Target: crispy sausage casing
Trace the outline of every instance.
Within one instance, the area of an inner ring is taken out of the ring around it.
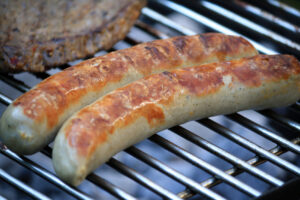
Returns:
[[[142,140],[163,129],[192,120],[222,114],[227,114],[246,109],[261,109],[273,107],[285,106],[295,102],[300,98],[300,64],[295,57],[287,55],[277,55],[271,56],[259,55],[251,58],[246,58],[234,61],[216,63],[164,72],[148,76],[109,93],[90,105],[82,109],[70,118],[59,131],[54,144],[53,156],[54,168],[59,177],[71,184],[77,185],[91,172],[118,152]]]
[[[81,108],[91,103],[98,98],[107,93],[113,90],[147,75],[173,69],[201,64],[234,59],[255,55],[257,52],[251,44],[241,37],[229,36],[216,33],[210,33],[192,36],[182,36],[145,43],[126,49],[113,52],[106,55],[88,60],[69,68],[46,79],[40,83],[31,90],[18,98],[7,108],[2,117],[0,123],[0,139],[13,151],[20,154],[31,154],[36,152],[52,141],[55,136],[58,129],[66,119]]]

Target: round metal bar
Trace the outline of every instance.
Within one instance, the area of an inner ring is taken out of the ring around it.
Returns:
[[[152,141],[168,150],[186,160],[196,166],[202,169],[203,169],[213,175],[236,188],[245,193],[251,196],[258,197],[261,193],[255,189],[246,184],[231,176],[227,174],[221,170],[208,163],[188,152],[171,142],[157,135],[155,135],[150,138],[151,142]]]
[[[285,117],[278,114],[271,110],[263,110],[259,111],[256,111],[266,117],[270,118],[290,128],[299,132],[300,130],[300,124],[297,122]]]
[[[272,5],[282,9],[287,12],[298,17],[300,17],[300,11],[284,3],[280,2],[276,0],[267,0],[268,3]]]
[[[203,120],[198,120],[198,122],[207,127],[228,138],[233,141],[234,141],[242,146],[243,146],[251,151],[256,153],[262,157],[265,158],[275,164],[299,176],[300,176],[300,168],[285,160],[279,157],[278,157],[264,149],[246,139],[230,130],[213,121],[209,119],[201,119]]]
[[[155,193],[164,198],[169,199],[176,200],[180,200],[181,198],[158,185],[136,171],[130,168],[117,160],[113,158],[111,158],[107,163],[108,165],[127,176],[139,183],[141,184]]]
[[[257,32],[257,34],[261,34],[267,37],[269,37],[275,41],[288,46],[297,50],[298,51],[300,51],[300,45],[283,36],[276,33],[270,30],[269,30],[262,26],[245,18],[234,13],[228,10],[210,2],[206,1],[202,1],[201,4],[202,5],[206,8],[213,12],[215,12],[223,16],[224,17],[229,19],[240,24],[241,25],[246,27],[252,30]]]
[[[236,32],[212,20],[202,15],[183,6],[173,2],[165,0],[161,0],[163,1],[156,1],[160,4],[171,9],[176,12],[180,13],[185,16],[186,16],[210,28],[222,33],[232,35],[237,35],[242,36],[252,43],[254,46],[256,48],[261,52],[265,54],[274,54],[279,53],[275,51],[267,48],[260,44],[252,40],[247,37]],[[165,23],[161,22],[162,23],[168,27],[168,23],[164,24]]]
[[[192,35],[196,34],[195,32],[171,20],[155,11],[151,9],[146,7],[145,9],[144,7],[142,11],[143,15],[144,15],[166,26],[181,33],[185,35]]]
[[[17,179],[10,175],[2,169],[0,169],[0,178],[13,186],[27,194],[29,196],[35,199],[46,200],[50,200],[50,198],[49,198],[43,194],[30,187]]]
[[[120,199],[127,200],[136,200],[136,198],[123,191],[123,190],[119,188],[113,184],[100,177],[93,173],[86,178],[90,181],[95,184],[99,186],[111,194]]]
[[[211,143],[206,140],[182,127],[178,126],[169,129],[184,138],[211,152],[212,153],[219,156],[225,160],[226,160],[233,164],[237,167],[248,172],[265,181],[271,184],[276,186],[280,186],[284,184],[284,182],[272,176],[257,168],[252,166],[243,160],[229,153],[215,145]]]
[[[140,20],[137,20],[135,24],[135,26],[139,27],[140,29],[144,30],[148,33],[149,33],[157,38],[162,39],[166,39],[170,37],[170,36],[160,31],[145,23]]]
[[[32,162],[32,161],[27,158],[23,156],[20,156],[16,154],[2,145],[0,145],[0,152],[4,155],[20,164],[21,165],[32,171],[46,180],[60,188],[71,195],[77,198],[78,199],[84,199],[88,200],[92,199],[92,198],[73,187],[66,184],[50,172],[45,169],[37,164]]]
[[[13,102],[10,98],[5,95],[0,93],[0,102],[1,102],[6,105],[8,105],[12,103]]]
[[[200,183],[204,186],[210,188],[222,183],[222,181],[223,180],[212,177]],[[258,156],[254,156],[254,157],[246,161],[249,164],[253,166],[257,166],[266,162],[267,160],[262,158]],[[225,173],[230,174],[228,175],[236,176],[244,172],[245,171],[241,169],[236,167],[234,167],[225,171]],[[195,195],[191,190],[187,189],[177,194],[177,195],[185,199],[187,199]],[[286,152],[286,149],[281,148],[279,146],[275,147],[268,151],[278,156]],[[299,144],[300,142],[300,138],[297,138],[291,141],[295,144]]]
[[[164,164],[160,161],[140,150],[135,147],[131,147],[126,150],[126,152],[138,159],[146,163],[172,178],[183,184],[192,190],[199,193],[204,195],[212,199],[224,199],[223,197],[212,191],[202,186],[196,182],[183,175],[177,171],[171,168]]]
[[[30,87],[26,85],[22,82],[13,78],[14,77],[9,76],[5,76],[1,74],[0,75],[0,79],[12,86],[22,92],[27,92],[30,88]]]
[[[261,135],[262,136],[267,138],[274,142],[279,144],[285,148],[296,153],[300,154],[300,146],[296,145],[288,140],[283,138],[264,127],[250,120],[239,114],[235,113],[236,114],[227,115],[226,117],[236,122],[253,131]]]

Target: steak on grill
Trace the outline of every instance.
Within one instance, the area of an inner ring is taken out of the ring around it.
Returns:
[[[17,72],[22,71],[41,72],[51,67],[57,66],[78,58],[82,58],[92,54],[101,49],[109,49],[118,41],[124,38],[135,21],[139,16],[141,8],[146,5],[146,0],[52,0],[38,0],[40,1],[30,0],[21,1],[15,0],[5,0],[0,2],[0,72]]]

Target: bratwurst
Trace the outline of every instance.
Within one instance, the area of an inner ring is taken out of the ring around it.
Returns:
[[[113,52],[106,55],[88,60],[69,68],[50,77],[41,82],[28,92],[16,99],[7,109],[4,113],[0,121],[0,138],[5,145],[15,152],[21,154],[31,154],[38,151],[51,142],[54,138],[58,129],[66,119],[81,108],[91,103],[100,97],[109,92],[124,85],[150,74],[162,72],[162,71],[220,61],[229,60],[256,55],[257,51],[250,43],[241,37],[231,36],[215,33],[211,33],[192,36],[181,36],[168,39],[144,43],[130,48]]]
[[[192,120],[223,114],[227,114],[247,109],[260,109],[285,106],[295,102],[300,98],[300,64],[295,57],[287,55],[275,55],[271,56],[259,55],[251,58],[246,58],[234,61],[222,62],[187,68],[151,75],[113,91],[73,115],[61,128],[55,140],[53,152],[53,163],[56,172],[61,179],[73,185],[78,185],[88,174],[107,161],[115,154],[124,149],[148,137],[161,130]]]

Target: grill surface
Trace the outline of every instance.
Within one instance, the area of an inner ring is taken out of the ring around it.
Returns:
[[[156,197],[171,199],[227,199],[245,199],[258,198],[263,199],[264,193],[282,187],[291,180],[295,181],[300,175],[300,139],[299,135],[300,127],[299,121],[300,109],[300,102],[289,107],[278,109],[258,111],[246,111],[226,116],[219,116],[188,123],[165,130],[137,145],[131,147],[115,156],[94,173],[90,174],[85,182],[77,188],[69,186],[56,177],[51,166],[51,145],[36,155],[30,156],[19,156],[0,144],[0,160],[5,160],[11,165],[16,165],[27,174],[27,180],[14,171],[4,170],[6,166],[0,164],[0,199],[5,199],[4,192],[1,188],[4,185],[14,191],[14,188],[21,191],[19,197],[30,197],[38,199],[47,199],[55,197],[54,193],[63,193],[65,198],[90,199],[104,197],[109,198],[130,199]],[[300,28],[300,12],[293,8],[273,0],[265,1],[227,1],[216,0],[202,1],[150,1],[148,5],[142,12],[142,16],[125,39],[117,44],[110,51],[121,49],[149,40],[166,38],[171,36],[207,32],[219,32],[236,35],[241,35],[250,40],[261,53],[268,54],[281,53],[292,54],[300,59],[300,40],[299,36]],[[45,73],[37,74],[23,73],[11,76],[0,75],[0,114],[16,97],[25,92],[43,79],[55,73],[68,66],[73,65],[80,61],[75,61],[59,68],[50,70]],[[51,187],[51,192],[40,189],[39,184],[47,184]],[[193,168],[196,172],[191,176],[185,169]],[[30,179],[37,176],[38,184],[34,184]],[[102,51],[94,55],[101,55],[108,52]],[[111,177],[105,173],[118,174]],[[132,187],[138,188],[132,191]],[[4,184],[8,182],[11,186]]]

